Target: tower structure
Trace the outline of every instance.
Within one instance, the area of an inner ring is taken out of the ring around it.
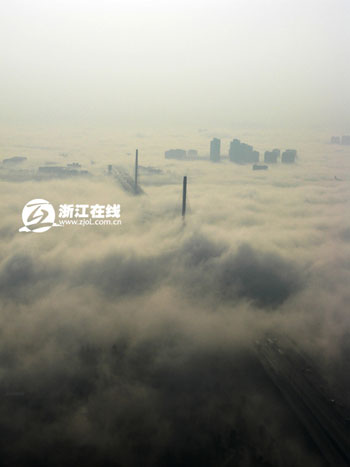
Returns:
[[[184,220],[185,218],[186,210],[186,206],[187,188],[187,176],[184,176],[183,181],[183,192],[182,209],[182,216]]]

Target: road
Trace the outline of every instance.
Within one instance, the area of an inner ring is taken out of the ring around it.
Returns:
[[[285,338],[267,336],[255,343],[258,357],[266,372],[306,429],[330,466],[339,467],[350,465],[350,435],[347,423],[332,399],[327,394],[321,379],[310,366],[310,363],[304,355],[293,346],[292,342]]]

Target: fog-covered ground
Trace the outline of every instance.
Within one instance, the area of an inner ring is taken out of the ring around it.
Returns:
[[[48,161],[64,164],[77,161],[90,171],[91,177],[15,183],[1,180],[0,276],[1,448],[6,465],[97,465],[134,466],[322,465],[318,454],[305,437],[300,426],[267,379],[254,354],[254,341],[269,332],[289,336],[306,353],[344,403],[350,405],[349,380],[350,221],[348,217],[350,198],[350,148],[327,145],[328,133],[298,135],[257,131],[200,130],[181,134],[136,133],[122,136],[112,132],[92,131],[9,134],[2,139],[1,159],[19,154],[29,158],[23,167],[36,167]],[[22,207],[31,199],[43,198],[55,205],[77,203],[120,203],[122,225],[52,228],[43,234],[20,233]],[[207,161],[182,162],[163,159],[163,151],[172,147],[199,149],[200,155],[207,155],[210,137],[221,136],[224,154],[232,137],[238,137],[258,150],[297,148],[299,157],[295,165],[278,164],[261,173],[226,161],[215,165]],[[140,165],[161,168],[162,174],[139,176],[146,195],[136,197],[123,191],[114,179],[105,175],[107,163],[123,166],[132,173],[135,147],[140,148]],[[187,174],[189,208],[185,226],[181,216],[182,176]]]

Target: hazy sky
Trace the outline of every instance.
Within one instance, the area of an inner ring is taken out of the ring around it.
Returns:
[[[0,35],[1,71],[0,75],[1,105],[0,118],[3,124],[18,125],[52,123],[141,126],[228,126],[237,124],[258,125],[320,125],[346,132],[350,125],[350,69],[349,62],[350,28],[350,2],[346,0],[205,0],[175,1],[115,0],[3,0],[1,10]]]

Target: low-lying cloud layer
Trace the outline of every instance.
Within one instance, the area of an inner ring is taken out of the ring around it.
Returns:
[[[189,179],[189,213],[185,226],[180,219],[181,189],[180,184],[161,185],[149,178],[145,196],[134,197],[123,192],[113,180],[100,175],[87,180],[64,180],[45,182],[1,183],[3,202],[0,253],[1,339],[0,343],[1,399],[1,449],[6,465],[192,466],[267,465],[300,466],[323,465],[317,449],[303,435],[301,426],[268,379],[255,353],[254,343],[268,332],[288,335],[310,357],[345,403],[350,404],[350,395],[346,391],[349,360],[349,322],[348,315],[350,267],[349,223],[346,216],[350,192],[345,170],[350,166],[344,154],[337,164],[346,180],[336,183],[333,173],[317,152],[310,151],[297,166],[271,167],[267,173],[257,174],[250,169],[225,162],[216,166],[206,162],[182,164],[174,162],[168,169],[177,181],[186,169]],[[19,234],[22,207],[32,198],[44,198],[54,203],[121,203],[122,226],[53,228],[44,234]]]

